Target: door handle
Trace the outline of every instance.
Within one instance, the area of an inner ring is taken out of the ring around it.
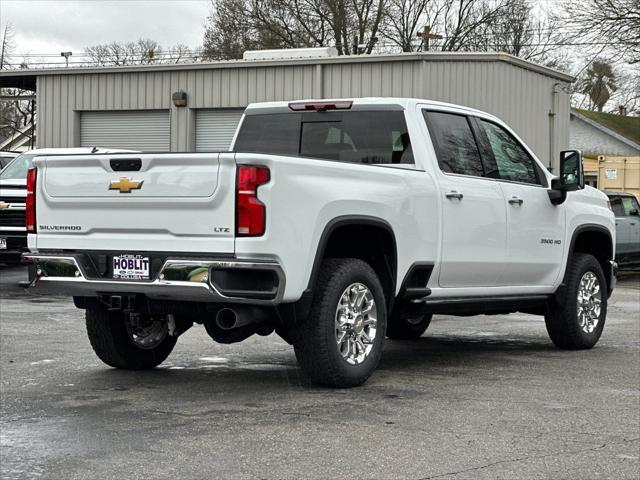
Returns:
[[[513,196],[512,198],[508,200],[508,203],[512,205],[522,205],[524,201],[520,198],[516,196]]]
[[[454,190],[455,191],[451,191],[445,194],[446,198],[451,199],[455,199],[462,200],[463,198],[463,194]]]

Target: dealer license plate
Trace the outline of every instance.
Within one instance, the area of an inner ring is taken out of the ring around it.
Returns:
[[[149,279],[149,258],[141,255],[128,255],[123,255],[114,256],[112,261],[113,269],[113,278],[115,279],[138,280]]]
[[[7,248],[7,242],[6,238],[0,238],[0,250],[6,250]]]

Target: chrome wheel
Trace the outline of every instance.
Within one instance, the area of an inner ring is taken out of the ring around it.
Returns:
[[[597,277],[593,272],[587,271],[582,277],[578,286],[577,301],[577,312],[580,328],[586,333],[593,333],[597,326],[600,319],[602,295],[600,285]]]
[[[153,349],[162,343],[168,334],[168,326],[167,321],[163,318],[143,317],[135,315],[129,315],[126,321],[127,330],[133,343],[138,347],[142,349]]]
[[[354,283],[347,287],[341,296],[336,310],[335,321],[335,332],[337,345],[341,355],[351,365],[361,364],[372,351],[377,328],[377,307],[372,293],[363,283]]]

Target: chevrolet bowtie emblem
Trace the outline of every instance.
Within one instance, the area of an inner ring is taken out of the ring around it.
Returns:
[[[109,190],[119,190],[120,193],[131,193],[132,190],[137,190],[141,188],[144,181],[135,181],[130,178],[122,177],[118,180],[111,181],[110,185]]]
[[[0,201],[0,210],[7,209],[8,209],[10,205],[9,204],[2,201]]]

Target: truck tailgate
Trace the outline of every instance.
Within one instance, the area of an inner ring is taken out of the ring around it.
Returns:
[[[124,154],[49,156],[36,158],[34,163],[38,170],[36,203],[37,249],[181,252],[234,253],[235,191],[235,165],[232,154]]]

